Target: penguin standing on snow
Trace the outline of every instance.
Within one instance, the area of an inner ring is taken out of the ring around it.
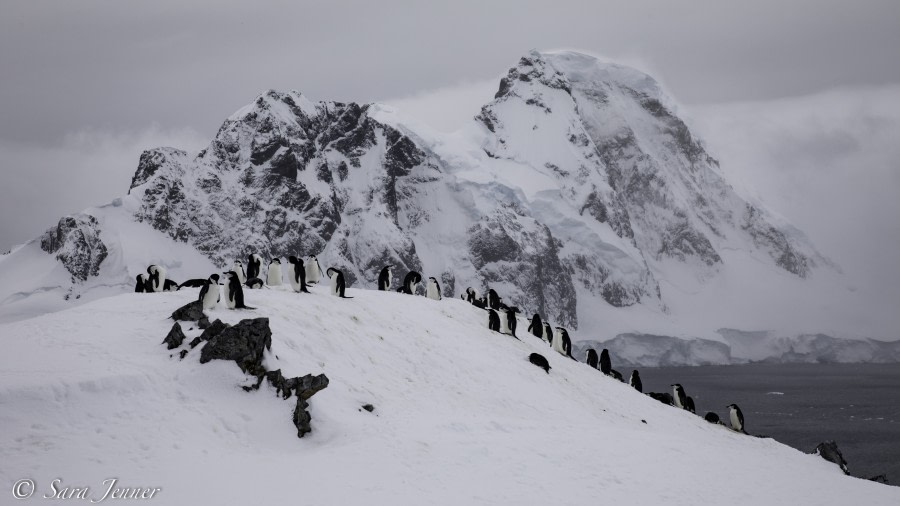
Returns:
[[[544,322],[544,333],[543,331],[544,336],[543,338],[546,342],[552,346],[553,342],[553,331],[552,327],[548,322]]]
[[[389,291],[392,283],[392,271],[393,265],[387,265],[382,268],[379,274],[378,281],[378,291]]]
[[[433,277],[429,277],[428,282],[426,286],[426,292],[425,294],[427,298],[439,301],[441,300],[441,293],[440,286],[437,280]]]
[[[690,412],[696,414],[696,410],[693,398],[689,396],[687,396],[685,400],[685,409]]]
[[[320,275],[322,272],[321,268],[315,256],[310,256],[307,260],[305,267],[306,269],[306,280],[307,284],[317,284],[320,279]]]
[[[565,347],[565,341],[562,334],[566,331],[561,327],[556,327],[553,339],[552,345],[553,349],[564,356],[569,356]]]
[[[235,272],[238,276],[238,278],[241,284],[245,283],[247,279],[243,264],[240,260],[235,260],[231,270]]]
[[[259,255],[254,253],[249,255],[246,275],[248,279],[259,278],[261,279],[261,271],[262,257]]]
[[[599,359],[600,369],[602,373],[606,375],[610,375],[612,370],[611,366],[611,362],[609,354],[608,349],[604,348],[601,353]]]
[[[326,271],[331,283],[331,291],[332,295],[342,298],[353,298],[345,296],[345,283],[344,276],[341,270],[331,267]]]
[[[686,397],[685,391],[680,384],[673,384],[673,400],[675,406],[681,409],[685,409],[686,403]]]
[[[539,314],[534,314],[527,330],[535,336],[539,338],[543,338],[543,325]]]
[[[629,380],[629,384],[639,392],[642,392],[642,384],[641,379],[637,370],[633,370]]]
[[[239,274],[235,271],[229,271],[226,275],[226,281],[224,287],[224,293],[227,307],[230,309],[256,309],[251,307],[246,306],[244,302],[244,296]]]
[[[219,277],[218,274],[212,274],[205,282],[199,293],[199,301],[201,302],[203,310],[213,309],[218,303],[220,299]]]
[[[732,429],[742,433],[746,433],[744,426],[744,418],[740,409],[736,404],[731,404],[727,406],[730,412],[730,420]]]
[[[148,277],[149,289],[150,292],[161,292],[164,290],[166,277],[166,269],[163,267],[155,265],[150,265],[147,270],[149,275]]]
[[[497,293],[494,289],[489,289],[488,294],[488,307],[495,310],[499,308],[501,300]]]
[[[275,257],[271,260],[268,267],[267,278],[267,285],[272,286],[278,286],[282,285],[283,281],[280,258]]]
[[[466,295],[465,300],[471,304],[475,304],[476,301],[480,298],[477,290],[469,286],[466,290]]]
[[[585,363],[591,367],[596,369],[598,366],[598,354],[593,348],[589,348],[586,352]]]
[[[501,320],[499,315],[497,311],[493,309],[488,309],[488,329],[497,332],[501,332]]]
[[[290,284],[295,292],[309,293],[306,284],[306,271],[302,260],[294,256],[290,256],[288,260],[289,261],[288,272]]]
[[[506,321],[509,332],[513,337],[517,337],[516,335],[517,323],[517,319],[516,315],[519,311],[518,307],[512,306],[514,307],[506,307]]]
[[[417,288],[418,283],[421,281],[421,276],[418,272],[414,271],[410,271],[404,278],[403,285],[398,291],[406,294],[415,295]]]
[[[147,276],[143,274],[136,275],[136,283],[134,293],[141,293],[153,291],[150,288],[147,278]]]

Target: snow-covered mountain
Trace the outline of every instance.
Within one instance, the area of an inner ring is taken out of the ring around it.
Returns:
[[[242,390],[257,381],[226,359],[200,363],[211,340],[192,348],[189,343],[202,332],[194,323],[180,322],[187,339],[170,350],[161,342],[173,326],[172,310],[196,298],[196,289],[158,294],[122,294],[32,319],[0,325],[4,352],[0,356],[0,440],[0,483],[8,500],[18,480],[33,479],[36,499],[77,487],[96,501],[102,498],[113,477],[117,487],[156,489],[154,505],[225,504],[574,504],[627,504],[840,505],[862,501],[871,506],[892,505],[900,502],[900,489],[844,475],[837,465],[771,440],[744,435],[659,402],[591,368],[554,352],[541,339],[519,332],[521,341],[485,329],[485,312],[455,298],[439,301],[389,292],[348,289],[349,300],[332,297],[325,286],[313,286],[310,294],[297,294],[284,286],[245,292],[254,310],[211,309],[207,315],[231,325],[250,318],[268,318],[272,346],[261,354],[266,370],[280,369],[285,376],[327,375],[329,385],[308,400],[312,431],[299,440],[291,422],[295,399],[285,399],[266,383],[257,391]],[[549,374],[529,363],[528,355],[541,352],[552,367]],[[742,405],[748,432],[758,432],[754,406]],[[27,483],[14,490],[29,493]]]
[[[507,303],[579,332],[575,339],[611,338],[629,332],[718,339],[715,328],[771,329],[781,324],[768,314],[782,304],[773,294],[813,293],[837,270],[798,230],[745,199],[728,184],[718,164],[677,114],[677,107],[651,76],[575,52],[530,52],[501,81],[495,97],[462,131],[441,135],[383,105],[311,101],[299,92],[267,91],[226,120],[208,147],[195,155],[168,147],[144,152],[127,195],[109,205],[64,218],[42,237],[0,258],[0,276],[12,278],[0,290],[0,317],[11,319],[61,306],[62,299],[92,299],[132,288],[135,278],[150,262],[166,266],[172,278],[202,277],[254,252],[264,256],[317,255],[321,265],[342,268],[350,286],[373,287],[380,267],[392,263],[400,276],[411,269],[439,279],[445,296],[456,296],[469,286],[496,289]],[[817,326],[816,314],[797,319]],[[798,331],[820,332],[819,326]]]

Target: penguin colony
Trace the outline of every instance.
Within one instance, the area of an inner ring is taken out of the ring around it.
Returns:
[[[286,273],[290,287],[297,293],[309,293],[308,285],[317,284],[323,276],[330,280],[330,294],[347,300],[344,272],[332,266],[323,272],[315,256],[309,256],[305,262],[299,257],[291,256],[283,273],[281,258],[272,258],[268,264],[266,276],[262,274],[263,258],[256,253],[248,255],[247,271],[239,259],[221,277],[215,273],[204,279],[190,279],[180,284],[167,278],[167,271],[163,266],[149,265],[147,272],[136,276],[135,293],[149,293],[179,290],[183,288],[200,288],[198,299],[204,311],[213,309],[224,300],[226,308],[254,310],[245,304],[243,288],[254,289],[282,285]],[[486,310],[488,330],[516,338],[519,308],[505,304],[496,290],[490,288],[483,297],[477,290],[469,286],[460,297],[475,307]],[[530,319],[527,332],[542,340],[557,353],[576,361],[572,354],[572,342],[567,330],[559,325],[555,327],[535,313]],[[678,383],[671,385],[673,393],[648,392],[648,396],[677,408],[696,413],[694,401]],[[585,351],[585,364],[607,376],[625,382],[624,376],[612,367],[609,350],[604,348],[599,355],[592,348]],[[713,424],[724,425],[737,432],[746,434],[743,415],[737,404],[729,404],[728,426],[713,412],[705,413],[704,419]],[[423,278],[419,272],[409,271],[396,291],[410,295],[417,295],[418,287]],[[380,291],[390,291],[394,280],[393,265],[386,265],[378,272],[376,288]],[[436,301],[442,300],[441,286],[435,277],[428,277],[423,296]],[[546,358],[537,352],[528,356],[529,361],[549,374],[551,368]],[[644,393],[639,371],[633,370],[627,382],[633,389]]]

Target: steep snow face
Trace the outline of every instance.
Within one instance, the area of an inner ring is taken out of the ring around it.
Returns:
[[[323,267],[338,267],[349,285],[373,287],[382,266],[393,265],[399,279],[410,269],[438,279],[445,296],[455,296],[471,285],[483,293],[494,287],[508,304],[572,329],[586,324],[592,332],[609,320],[609,310],[639,307],[656,316],[658,326],[670,325],[669,314],[698,322],[697,314],[716,312],[689,301],[722,299],[719,292],[700,293],[719,279],[735,277],[724,264],[762,260],[769,277],[786,275],[801,282],[825,261],[798,232],[742,199],[725,181],[716,163],[678,117],[674,105],[650,76],[574,52],[531,53],[522,58],[502,80],[495,97],[463,131],[441,136],[381,105],[311,101],[298,92],[267,91],[228,118],[208,147],[195,156],[174,148],[160,148],[143,153],[124,206],[116,211],[89,210],[80,217],[66,218],[40,242],[71,275],[9,292],[1,300],[18,300],[48,286],[76,297],[93,284],[120,291],[133,288],[137,258],[112,259],[125,251],[115,227],[152,232],[154,244],[180,245],[206,261],[182,261],[183,252],[154,259],[157,264],[204,265],[203,271],[171,271],[176,279],[208,276],[210,272],[256,252],[265,258],[316,255]],[[0,258],[0,270],[15,271],[24,253]],[[641,328],[644,318],[614,332],[660,333],[659,329]],[[717,320],[706,329],[744,326],[743,321]]]

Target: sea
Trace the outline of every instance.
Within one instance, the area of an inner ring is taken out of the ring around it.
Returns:
[[[694,400],[698,416],[714,411],[727,424],[728,412],[727,405],[734,403],[740,407],[745,419],[745,428],[750,434],[767,436],[809,454],[822,441],[835,440],[846,461],[851,475],[867,479],[884,473],[892,486],[900,486],[900,364],[749,364],[741,365],[686,367],[639,368],[644,392],[671,392],[671,384],[680,383]],[[627,379],[632,370],[619,369]]]

